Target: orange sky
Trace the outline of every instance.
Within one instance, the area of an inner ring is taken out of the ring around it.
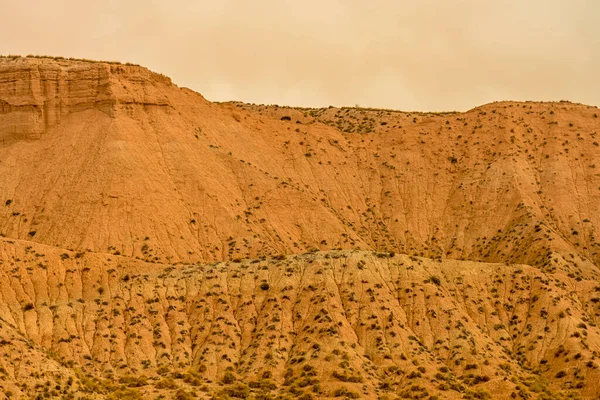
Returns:
[[[465,110],[494,100],[568,100],[600,106],[600,0],[421,0],[417,1],[385,0],[254,0],[182,0],[26,1],[0,0],[0,54],[41,54],[134,62],[170,76],[178,85],[192,88],[211,100],[239,100],[249,102],[306,106],[355,105],[412,110]]]

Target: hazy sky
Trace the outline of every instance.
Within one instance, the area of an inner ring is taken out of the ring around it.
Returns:
[[[600,106],[600,0],[362,0],[171,0],[167,1],[147,0],[43,0],[34,1],[0,0],[0,54],[44,54],[138,63],[169,76],[179,85],[194,89],[210,100],[239,100],[249,102],[308,106],[355,105],[412,110],[465,110],[494,100],[568,100]]]

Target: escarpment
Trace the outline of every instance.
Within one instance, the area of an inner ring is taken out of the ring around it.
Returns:
[[[117,64],[35,58],[18,58],[16,59],[0,59],[0,139],[3,143],[24,139],[38,139],[51,128],[60,124],[62,120],[70,114],[92,109],[100,111],[114,117],[116,109],[130,104],[149,105],[168,105],[167,99],[161,96],[155,85],[171,86],[170,80],[142,67]]]
[[[598,396],[600,224],[600,111],[595,107],[565,102],[498,102],[461,113],[426,113],[358,108],[298,108],[237,103],[211,103],[194,91],[176,86],[169,78],[135,65],[55,58],[13,57],[0,60],[0,396],[64,398],[374,398],[594,398]]]

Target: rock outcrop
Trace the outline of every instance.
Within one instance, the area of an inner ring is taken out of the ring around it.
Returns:
[[[154,86],[171,86],[170,79],[138,66],[40,58],[16,58],[12,59],[0,59],[0,141],[4,143],[24,139],[38,139],[51,128],[59,124],[69,114],[95,108],[113,117],[115,110],[128,104],[157,105],[168,105],[168,100],[161,96],[162,89]]]

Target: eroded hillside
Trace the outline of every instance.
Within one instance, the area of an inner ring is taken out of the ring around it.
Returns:
[[[46,58],[0,58],[0,305],[0,383],[5,393],[27,398],[39,395],[60,398],[191,398],[195,397],[280,398],[557,398],[598,396],[598,345],[600,184],[599,109],[572,103],[493,103],[462,113],[416,113],[356,108],[305,109],[237,103],[212,103],[190,90],[177,87],[167,78],[139,66]]]
[[[22,59],[0,63],[0,99],[10,105],[0,117],[3,136],[42,129],[29,121],[56,121],[50,103],[60,104],[60,125],[48,123],[37,139],[15,135],[0,148],[0,234],[69,249],[116,253],[158,262],[200,262],[301,252],[311,249],[358,248],[440,257],[545,265],[555,249],[598,265],[598,239],[600,188],[597,108],[567,103],[495,103],[463,113],[438,115],[352,109],[300,110],[210,103],[192,91],[178,88],[168,80],[141,67],[40,59]],[[13,111],[29,104],[37,113]],[[369,129],[347,128],[347,124],[368,125]]]
[[[583,394],[597,392],[600,331],[597,327],[599,289],[594,281],[572,279],[561,273],[545,274],[535,267],[448,260],[441,261],[386,253],[351,251],[319,252],[265,259],[180,267],[148,263],[117,256],[67,252],[22,242],[2,241],[1,311],[3,328],[12,329],[42,347],[64,368],[79,366],[78,374],[118,381],[142,393],[172,393],[179,389],[202,396],[248,392],[295,397],[307,394],[318,397],[334,397],[343,391],[370,398],[427,394],[449,399],[483,393],[527,395],[536,390],[580,389]],[[14,355],[7,354],[2,362],[5,373],[4,390],[44,393],[45,387],[31,387],[25,379],[32,369],[12,369]],[[107,394],[118,389],[79,381],[49,392]],[[63,370],[60,382],[69,378]],[[10,337],[10,345],[21,339]]]

